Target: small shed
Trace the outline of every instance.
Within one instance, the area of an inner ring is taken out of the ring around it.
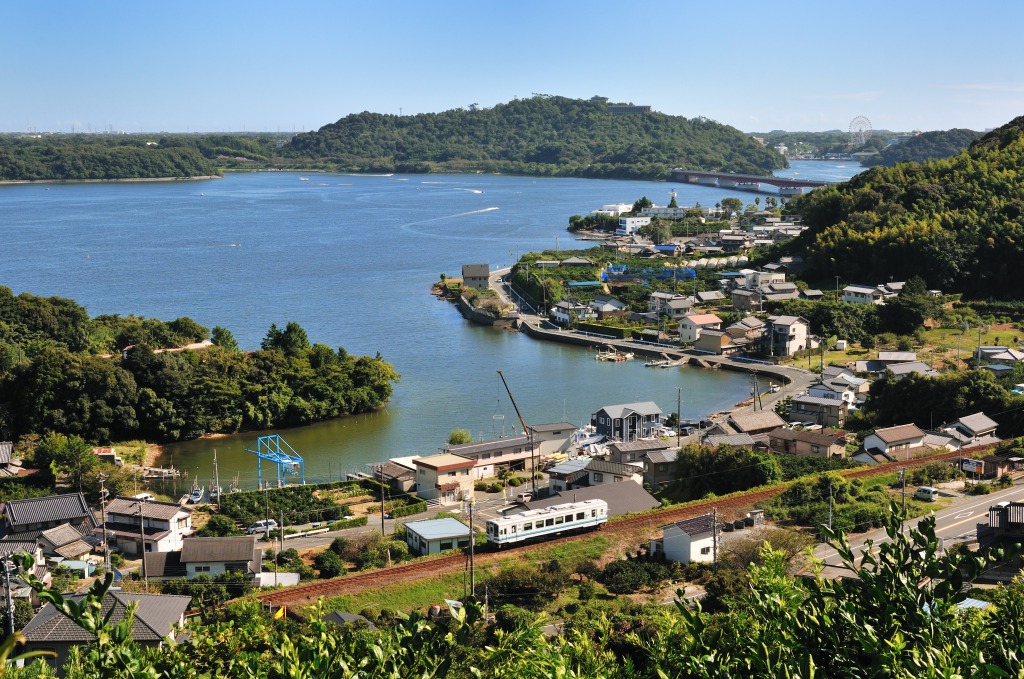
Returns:
[[[437,519],[416,521],[406,524],[406,541],[412,551],[420,555],[435,554],[454,549],[468,547],[471,536],[469,527],[456,519],[452,518]]]

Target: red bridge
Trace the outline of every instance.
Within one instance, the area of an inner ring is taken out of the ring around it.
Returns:
[[[829,185],[830,182],[811,180],[718,172],[689,171],[677,168],[673,170],[672,180],[684,183],[693,183],[721,188],[754,191],[762,191],[761,184],[765,184],[778,187],[780,195],[799,195],[805,193],[805,190]]]

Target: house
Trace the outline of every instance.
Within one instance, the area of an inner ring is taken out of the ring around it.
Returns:
[[[876,287],[860,285],[848,285],[842,289],[842,301],[847,303],[868,304],[880,304],[884,303],[884,292]]]
[[[912,351],[879,351],[877,359],[887,367],[895,364],[899,364],[917,361],[917,353]]]
[[[16,535],[21,539],[33,539],[45,530],[67,524],[72,526],[83,536],[90,535],[97,526],[97,522],[84,497],[80,492],[67,494],[8,501],[3,506],[3,515],[0,531],[4,537]]]
[[[594,300],[589,303],[590,308],[596,313],[598,319],[602,320],[608,318],[621,318],[627,316],[630,312],[628,305],[614,297],[605,295],[598,295]]]
[[[815,289],[806,289],[799,292],[799,298],[811,301],[822,301],[824,298],[824,294],[821,290]]]
[[[648,453],[667,450],[671,446],[659,437],[650,439],[638,439],[630,441],[615,441],[608,445],[610,461],[621,464],[626,464],[642,462]]]
[[[380,482],[388,484],[395,493],[411,493],[415,491],[416,481],[416,470],[411,458],[394,458],[374,467],[374,478]]]
[[[722,320],[714,314],[696,314],[685,316],[679,323],[679,329],[680,341],[685,342],[692,342],[696,341],[704,329],[721,329]]]
[[[1016,363],[1024,361],[1024,352],[1005,346],[982,346],[974,351],[976,360],[982,363],[992,364],[992,363],[1011,366]]]
[[[134,643],[147,648],[160,648],[167,636],[173,637],[184,624],[184,614],[192,600],[190,596],[131,593],[119,590],[110,590],[105,594],[101,604],[101,615],[109,616],[110,625],[116,624],[127,618],[129,605],[137,604],[131,626],[131,638]],[[47,603],[22,630],[25,640],[25,651],[45,651],[56,653],[56,657],[46,657],[47,661],[59,669],[67,660],[71,647],[94,643],[97,637],[73,621],[51,603]],[[85,595],[69,595],[71,601],[81,602]]]
[[[846,437],[845,432],[835,430],[809,431],[801,431],[785,428],[779,428],[769,433],[769,449],[773,452],[783,454],[791,454],[802,457],[845,457],[845,449]]]
[[[780,315],[778,316],[769,316],[765,331],[764,342],[767,353],[773,356],[791,356],[799,351],[809,348],[809,321],[799,316]]]
[[[659,488],[675,479],[675,463],[678,451],[672,447],[667,449],[649,451],[643,456],[644,470],[643,483],[652,488]]]
[[[707,448],[715,449],[723,445],[735,447],[751,448],[757,445],[757,441],[750,434],[742,433],[709,433],[704,438],[702,445]],[[720,429],[711,429],[710,432],[723,431]]]
[[[840,429],[844,426],[848,410],[849,404],[840,399],[821,398],[805,395],[793,397],[790,409],[790,417],[791,421],[809,422],[824,427]]]
[[[533,436],[533,441],[539,457],[545,457],[560,452],[564,452],[571,449],[575,443],[577,426],[571,423],[564,422],[546,423],[529,425],[529,429]]]
[[[471,532],[468,526],[454,518],[446,518],[416,521],[405,524],[406,534],[406,541],[411,551],[419,555],[436,554],[454,549],[469,547],[471,536]]]
[[[14,444],[10,441],[0,442],[0,477],[7,476],[17,476],[22,469],[20,457],[15,460],[14,453]]]
[[[662,316],[666,316],[674,320],[679,320],[688,314],[693,308],[694,298],[673,293],[657,291],[651,294],[648,301],[648,311]]]
[[[762,310],[763,303],[760,291],[737,288],[731,292],[732,305],[734,309],[739,312],[748,313]]]
[[[701,291],[696,293],[696,303],[704,305],[717,305],[722,303],[726,298],[724,294],[720,291]]]
[[[616,484],[577,488],[567,491],[557,492],[540,500],[533,500],[526,504],[529,510],[540,509],[568,502],[583,502],[590,499],[598,499],[603,500],[608,504],[608,517],[619,516],[628,513],[645,511],[659,507],[661,503],[637,483],[618,483]]]
[[[587,467],[592,458],[578,458],[560,463],[546,470],[548,478],[548,488],[551,493],[589,487],[589,474]]]
[[[662,412],[655,402],[648,401],[605,406],[592,414],[591,423],[596,429],[597,433],[612,439],[617,439],[625,441],[652,437],[657,429],[661,428],[662,420]]]
[[[184,538],[193,534],[191,508],[168,502],[151,501],[135,498],[116,497],[107,504],[105,529],[109,540],[113,538],[110,546],[126,553],[138,555],[148,552],[159,552],[178,551],[182,549]],[[144,544],[144,551],[140,549],[140,542]]]
[[[618,227],[615,232],[615,236],[629,236],[638,233],[641,228],[650,224],[652,218],[648,217],[619,216]]]
[[[702,330],[694,345],[694,349],[703,352],[719,355],[730,355],[754,349],[762,337],[764,326],[763,322],[752,316],[748,316],[720,331],[709,329]]]
[[[999,440],[996,435],[997,423],[982,412],[959,418],[956,422],[942,428],[944,432],[960,434],[959,438],[962,443],[970,443],[995,442]]]
[[[722,433],[740,433],[755,436],[768,433],[780,427],[784,427],[786,423],[774,410],[760,410],[745,413],[741,412],[734,413],[729,416],[727,423],[734,431]]]
[[[717,555],[718,530],[712,513],[659,527],[663,532],[662,538],[651,541],[649,550],[652,555],[663,555],[666,560],[687,564],[693,562],[713,563]]]
[[[550,310],[549,314],[552,321],[564,327],[571,326],[578,322],[583,321],[596,320],[598,316],[596,311],[587,305],[567,300],[562,300],[555,304]]]
[[[462,269],[463,285],[481,290],[489,289],[489,277],[490,273],[488,264],[463,264]]]
[[[475,460],[449,453],[421,457],[413,460],[417,470],[416,495],[425,500],[439,500],[441,504],[455,504],[472,495],[474,478],[471,472],[476,464]]]
[[[592,267],[596,265],[592,260],[585,258],[575,256],[571,256],[561,261],[559,266],[588,266]]]
[[[192,537],[184,539],[182,550],[171,552],[154,552],[145,554],[145,573],[148,578],[167,579],[183,577],[190,580],[200,575],[205,575],[214,578],[225,573],[243,573],[252,576],[262,571],[262,549],[256,546],[257,535],[232,537]]]
[[[42,531],[36,539],[46,556],[57,556],[70,560],[78,560],[84,558],[92,551],[92,546],[76,528],[69,524],[62,525]]]
[[[977,524],[979,539],[984,531],[997,538],[1007,538],[1014,541],[1020,541],[1024,536],[1024,502],[1018,501],[1008,501],[999,503],[989,508],[988,525],[982,524]]]
[[[123,466],[124,461],[121,457],[117,455],[114,448],[106,447],[98,447],[92,449],[94,454],[96,454],[101,463],[110,464],[117,466]]]
[[[878,429],[866,436],[863,442],[864,449],[870,453],[882,453],[891,459],[908,459],[928,450],[924,445],[925,433],[913,423]]]
[[[496,476],[501,467],[516,471],[533,469],[540,460],[539,449],[535,442],[531,443],[530,435],[519,435],[462,444],[445,446],[443,452],[474,461],[471,477],[478,479]],[[566,432],[566,440],[574,427],[570,426]]]
[[[587,465],[586,470],[588,477],[586,485],[593,487],[607,484],[620,483],[624,481],[631,481],[639,485],[643,484],[643,469],[642,465],[621,464],[602,460],[591,460]]]
[[[891,364],[886,367],[887,371],[892,373],[893,377],[897,378],[901,378],[911,374],[917,374],[928,377],[938,376],[939,372],[926,363],[919,361],[911,361],[909,362]]]
[[[840,379],[834,379],[835,380],[820,381],[811,385],[808,389],[807,394],[814,397],[836,399],[845,401],[849,404],[856,404],[857,400],[857,392],[853,386],[847,381]]]

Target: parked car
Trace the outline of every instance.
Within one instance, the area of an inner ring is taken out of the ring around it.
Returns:
[[[914,494],[914,499],[925,501],[933,501],[938,497],[939,491],[935,487],[923,486],[917,489]]]
[[[533,497],[532,492],[526,491],[528,492],[522,492],[517,495],[517,502],[523,503],[527,503],[531,501]]]
[[[133,496],[133,498],[139,500],[143,502],[151,502],[155,501],[155,497],[152,493],[139,493]]]
[[[267,533],[272,530],[275,530],[278,526],[277,522],[273,519],[261,520],[254,523],[248,527],[247,532],[250,535],[262,533]]]

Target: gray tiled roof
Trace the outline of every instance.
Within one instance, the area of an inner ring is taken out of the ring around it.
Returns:
[[[674,526],[693,537],[712,533],[714,529],[714,516],[711,514],[704,515],[684,520],[662,527],[663,529],[670,526]]]
[[[172,632],[173,626],[178,623],[191,600],[189,596],[142,594],[119,591],[108,591],[102,602],[102,614],[114,609],[109,621],[114,624],[124,619],[129,604],[137,600],[138,606],[132,626],[132,637],[135,642],[159,641]],[[29,643],[42,644],[48,642],[89,642],[95,640],[95,636],[78,625],[48,603],[29,623],[22,631]],[[82,596],[69,597],[77,602],[82,600]]]
[[[746,433],[738,434],[716,434],[707,436],[704,441],[704,444],[709,447],[716,447],[720,445],[745,446],[752,446],[755,442],[751,435]]]
[[[638,439],[630,441],[617,441],[609,444],[608,449],[619,452],[638,452],[662,450],[670,447],[668,443],[660,439]]]
[[[608,516],[617,516],[632,512],[638,512],[659,507],[660,502],[638,484],[622,482],[563,491],[541,500],[536,500],[526,504],[530,510],[539,509],[568,502],[582,502],[589,499],[598,499],[605,500],[608,504]]]
[[[4,539],[0,540],[0,557],[3,557],[22,552],[26,552],[30,554],[35,554],[36,544],[35,540]]]
[[[203,537],[187,538],[183,540],[181,563],[233,561],[237,562],[242,561],[247,562],[251,559],[256,542],[256,536],[241,536],[237,537]]]
[[[674,449],[663,449],[665,450],[650,451],[644,456],[648,461],[648,462],[653,464],[670,463],[675,461],[677,456],[678,451]]]
[[[641,415],[652,415],[661,414],[661,409],[655,402],[648,401],[646,402],[638,402],[605,406],[601,409],[610,417],[617,419],[623,418],[634,412]]]
[[[5,505],[5,511],[8,524],[13,527],[36,523],[45,523],[54,521],[69,522],[86,518],[95,525],[95,520],[82,494],[78,493],[67,494],[8,501]]]
[[[171,520],[181,512],[192,514],[192,509],[178,504],[158,501],[141,502],[135,498],[116,497],[107,504],[107,515],[114,514],[133,516],[138,516],[141,505],[144,517],[158,519]]]
[[[351,614],[339,611],[335,611],[324,616],[322,620],[341,625],[364,622],[369,630],[378,628],[364,616],[357,614]]]
[[[735,413],[730,416],[730,420],[734,427],[741,432],[750,432],[770,429],[785,425],[785,421],[776,413],[772,410],[761,410],[759,411],[744,413]]]
[[[628,477],[643,470],[635,466],[599,460],[592,460],[587,466],[587,470],[590,472],[607,473],[615,475],[619,475]]]
[[[9,441],[0,442],[0,464],[7,464],[11,461],[13,453],[13,443]]]
[[[72,559],[89,553],[92,549],[90,545],[83,540],[79,539],[57,547],[53,551],[66,559]]]
[[[175,551],[169,552],[151,552],[144,555],[146,571],[147,577],[160,578],[178,578],[185,577],[186,573],[186,569],[185,565],[181,563],[181,552]]]
[[[63,524],[44,531],[40,534],[40,538],[44,538],[56,547],[66,545],[82,538],[82,534],[69,524]]]
[[[959,418],[958,423],[972,432],[977,433],[987,432],[996,428],[998,424],[982,412],[979,412],[974,414]]]
[[[528,426],[535,432],[550,432],[566,430],[573,433],[577,428],[575,424],[564,422],[558,422],[556,423],[532,424]]]
[[[527,446],[529,443],[529,437],[525,435],[519,435],[501,438],[456,445],[449,445],[445,447],[445,452],[457,455],[468,455],[497,450],[501,450],[515,446]]]

